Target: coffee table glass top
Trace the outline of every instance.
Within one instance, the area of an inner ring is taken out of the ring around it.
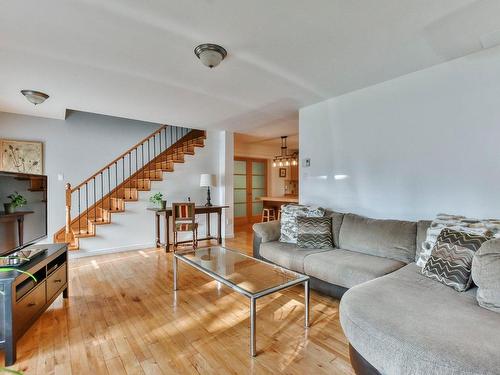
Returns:
[[[294,285],[309,279],[309,277],[237,252],[221,247],[206,248],[186,251],[176,252],[175,256],[181,260],[203,271],[216,278],[221,279],[235,288],[248,295],[254,296],[276,288],[282,288],[288,285]]]

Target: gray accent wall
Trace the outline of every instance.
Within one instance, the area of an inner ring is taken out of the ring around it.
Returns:
[[[44,145],[44,173],[48,175],[48,230],[49,236],[46,241],[51,242],[53,233],[64,226],[65,210],[65,183],[78,184],[160,127],[162,125],[152,123],[74,111],[68,114],[66,120],[60,120],[5,113],[0,113],[0,138],[21,140],[42,141]],[[161,182],[153,182],[152,192],[140,192],[138,202],[127,203],[127,212],[113,215],[113,224],[97,227],[97,237],[80,240],[81,250],[78,255],[149,247],[153,245],[154,230],[152,213],[146,211],[151,194],[160,191],[166,195],[169,203],[173,201],[185,201],[189,195],[195,203],[204,203],[206,193],[199,185],[199,173],[211,173],[219,176],[220,187],[212,189],[212,198],[214,203],[226,201],[223,177],[226,149],[224,132],[213,131],[208,133],[205,147],[196,150],[196,155],[186,157],[187,163],[176,165],[176,172],[172,174],[164,174],[165,180]],[[226,232],[232,233],[232,220],[228,218]],[[204,217],[200,221],[201,231],[205,232]],[[57,180],[60,173],[64,176],[62,181]],[[215,216],[211,226],[215,232]]]

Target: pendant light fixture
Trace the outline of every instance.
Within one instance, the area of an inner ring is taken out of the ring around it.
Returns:
[[[272,166],[275,167],[279,166],[280,167],[286,166],[287,167],[291,165],[295,167],[298,163],[297,158],[298,160],[298,152],[294,152],[290,154],[288,154],[287,142],[287,136],[282,136],[281,139],[281,153],[273,158]]]

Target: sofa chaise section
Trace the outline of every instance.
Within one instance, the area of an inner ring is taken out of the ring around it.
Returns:
[[[477,288],[461,293],[422,275],[419,267],[412,263],[390,274],[354,287],[345,293],[340,303],[340,318],[342,327],[350,343],[357,353],[382,374],[392,375],[411,374],[446,375],[480,375],[499,374],[500,370],[500,314],[481,308],[477,303],[475,295]]]

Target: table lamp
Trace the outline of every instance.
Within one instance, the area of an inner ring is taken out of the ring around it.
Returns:
[[[210,187],[216,186],[216,179],[215,175],[209,174],[201,174],[200,177],[200,187],[207,187],[207,201],[205,205],[206,206],[212,206],[211,201],[210,191]]]

